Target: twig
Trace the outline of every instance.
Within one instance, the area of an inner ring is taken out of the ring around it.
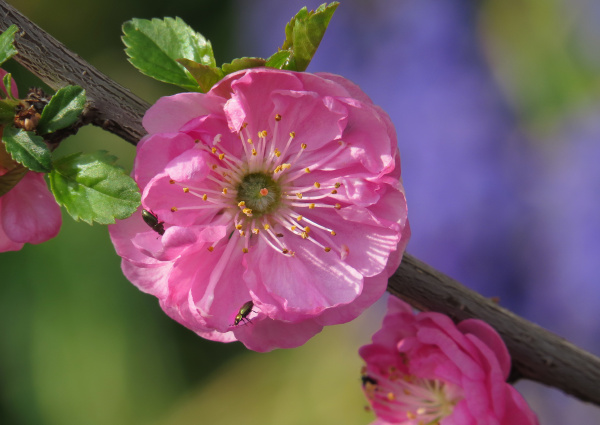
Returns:
[[[600,392],[597,387],[600,380],[600,359],[557,336],[515,315],[413,257],[407,254],[397,272],[390,278],[388,289],[391,293],[404,299],[419,309],[437,311],[447,314],[457,321],[469,318],[479,318],[489,323],[501,334],[508,347],[513,359],[514,376],[520,376],[558,388],[583,400],[600,405]],[[4,30],[12,24],[17,24],[21,30],[15,41],[19,53],[15,59],[53,88],[57,89],[68,84],[77,84],[86,89],[90,103],[85,119],[113,133],[134,144],[145,134],[141,122],[142,116],[149,106],[144,102],[85,62],[6,3],[0,0],[0,30]]]
[[[18,62],[55,90],[68,85],[79,85],[85,89],[89,103],[83,114],[82,122],[89,122],[117,135],[135,145],[146,133],[141,124],[141,118],[150,105],[145,102],[100,72],[68,49],[62,44],[4,1],[0,0],[0,31],[5,31],[10,25],[16,24],[20,29],[15,38],[15,45],[19,53],[15,58]]]

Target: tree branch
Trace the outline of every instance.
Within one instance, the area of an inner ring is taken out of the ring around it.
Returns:
[[[400,267],[389,281],[388,290],[421,310],[430,310],[445,313],[457,321],[469,318],[478,318],[490,324],[500,333],[508,347],[513,360],[513,377],[522,377],[533,380],[558,388],[583,400],[600,405],[600,392],[597,387],[600,380],[600,359],[544,329],[513,314],[410,255],[406,254]],[[55,90],[69,84],[81,85],[86,91],[90,102],[82,122],[90,122],[121,137],[134,145],[145,133],[141,123],[142,117],[149,105],[92,67],[5,2],[0,0],[0,30],[4,31],[10,24],[17,24],[21,30],[16,39],[16,47],[19,53],[15,59]]]
[[[68,85],[78,85],[84,88],[89,102],[83,113],[81,123],[91,123],[117,135],[127,141],[135,145],[146,133],[141,124],[141,118],[150,105],[145,102],[117,83],[112,80],[65,47],[65,46],[32,22],[3,0],[0,0],[0,31],[5,31],[10,25],[16,24],[20,30],[15,37],[15,45],[19,53],[14,59],[55,90]]]

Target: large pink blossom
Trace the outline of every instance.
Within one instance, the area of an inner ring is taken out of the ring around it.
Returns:
[[[374,335],[372,344],[361,347],[360,354],[367,363],[363,371],[363,389],[378,418],[372,425],[402,424],[407,425],[435,424],[448,425],[538,425],[538,420],[520,394],[506,382],[510,369],[511,361],[506,346],[496,331],[483,321],[474,319],[465,320],[455,325],[449,317],[440,313],[428,312],[414,314],[409,305],[395,297],[391,296],[388,303],[388,310],[381,329]]]
[[[20,250],[25,243],[37,244],[52,238],[58,234],[62,221],[60,208],[48,188],[42,173],[27,171],[18,183],[7,192],[0,196],[0,252]],[[4,148],[4,144],[0,142],[0,191],[4,188],[2,181],[3,177],[20,166],[14,162]],[[1,82],[6,72],[0,68],[0,86],[3,98],[6,94],[6,89]],[[18,98],[17,87],[14,80],[11,85],[13,97]],[[0,125],[0,136],[3,130]]]
[[[240,340],[251,349],[261,351],[301,345],[325,326],[351,321],[383,294],[389,277],[398,266],[410,234],[404,193],[400,180],[400,165],[395,132],[388,116],[355,85],[338,75],[299,73],[267,69],[252,69],[229,75],[206,94],[184,93],[159,99],[146,113],[143,123],[149,135],[139,142],[133,175],[143,193],[142,202],[148,224],[142,220],[141,212],[111,227],[110,232],[126,276],[143,291],[156,295],[167,315],[206,338],[225,342]]]

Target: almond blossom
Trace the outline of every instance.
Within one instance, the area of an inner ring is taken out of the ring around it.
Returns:
[[[300,73],[260,68],[230,74],[207,93],[184,93],[159,99],[147,112],[142,123],[149,134],[139,143],[133,173],[142,193],[142,211],[110,227],[110,233],[126,276],[143,291],[157,296],[166,314],[205,338],[226,342],[237,340],[256,351],[299,346],[326,326],[351,321],[384,293],[388,278],[398,266],[410,234],[395,132],[388,116],[354,84],[337,75]]]
[[[377,417],[373,424],[381,425],[392,424],[415,425],[431,424],[448,425],[536,425],[539,421],[522,397],[506,380],[510,372],[511,362],[507,348],[498,333],[490,326],[481,320],[467,319],[455,325],[449,317],[440,313],[428,312],[414,314],[410,305],[391,295],[388,302],[388,311],[381,328],[373,337],[373,343],[362,347],[359,352],[366,363],[363,373],[363,389]]]
[[[38,244],[56,236],[61,228],[62,220],[60,208],[48,188],[42,173],[28,171],[12,159],[5,149],[4,144],[0,142],[0,252],[20,250],[25,243]],[[8,73],[0,68],[0,85],[2,96],[6,97],[7,91],[1,79]],[[13,97],[18,98],[17,84],[12,80],[11,89]],[[4,127],[0,126],[0,137]],[[19,181],[13,186],[15,180]]]

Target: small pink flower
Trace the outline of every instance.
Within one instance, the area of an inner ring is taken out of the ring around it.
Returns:
[[[439,313],[429,312],[414,314],[410,306],[394,296],[390,296],[387,313],[381,329],[373,335],[373,343],[362,347],[359,352],[367,364],[363,371],[363,389],[377,416],[376,425],[396,424],[411,425],[433,424],[450,425],[535,425],[539,422],[520,394],[506,382],[510,369],[510,356],[504,342],[494,329],[481,320],[469,319],[455,325],[449,317]]]
[[[0,252],[20,250],[25,242],[35,244],[43,242],[56,236],[59,232],[62,221],[60,208],[48,188],[42,173],[28,171],[17,184],[4,194],[0,196]],[[0,142],[0,190],[2,186],[2,179],[9,171],[15,168],[18,164],[11,159],[9,154],[5,151],[4,144]],[[3,98],[6,94],[6,89],[1,82],[6,72],[0,68],[0,86]],[[18,94],[16,84],[12,80],[12,95],[16,98]],[[2,126],[0,126],[0,136],[2,133]]]
[[[410,233],[406,213],[395,132],[388,116],[356,86],[338,75],[299,73],[269,69],[252,69],[229,75],[206,94],[184,93],[160,99],[146,114],[142,123],[150,134],[139,143],[133,174],[143,192],[142,201],[149,227],[138,214],[111,227],[110,232],[126,276],[142,290],[158,297],[165,313],[205,338],[226,342],[238,340],[257,352],[301,345],[325,326],[351,321],[383,294],[388,278],[398,266]],[[249,300],[252,304],[241,321],[236,319]]]

